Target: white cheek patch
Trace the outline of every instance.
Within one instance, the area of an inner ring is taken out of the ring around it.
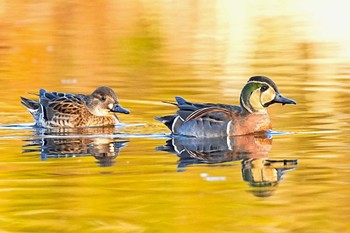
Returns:
[[[108,105],[109,109],[112,109],[113,108],[113,104],[112,103]]]

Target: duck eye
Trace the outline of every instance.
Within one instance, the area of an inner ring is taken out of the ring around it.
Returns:
[[[105,96],[101,96],[100,100],[101,99],[103,101],[107,100],[106,99],[106,97]]]
[[[262,86],[261,89],[262,92],[266,91],[268,88],[268,86]]]

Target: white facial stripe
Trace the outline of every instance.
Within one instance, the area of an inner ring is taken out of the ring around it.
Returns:
[[[246,106],[246,104],[244,102],[242,96],[241,98],[241,103],[243,106],[248,112],[252,113],[252,110],[248,107],[250,106]]]
[[[255,89],[257,90],[254,90],[250,97],[249,101],[254,110],[258,112],[265,112],[265,110],[263,106],[262,105],[260,98],[261,93],[260,89]]]
[[[250,105],[255,109],[253,110],[259,111],[259,108],[261,108],[260,96],[261,92],[259,87],[257,90],[256,88],[250,96],[249,101]]]
[[[265,113],[266,111],[264,107],[262,105],[267,102],[261,102],[263,101],[260,99],[260,95],[261,93],[260,88],[258,88],[251,94],[249,98],[249,102],[251,105],[251,107],[247,106],[242,97],[241,98],[241,103],[246,110],[251,113],[254,111]],[[256,81],[250,81],[246,83],[257,83],[261,84],[266,85],[269,87],[268,92],[274,91],[273,92],[275,95],[275,90],[271,85],[266,82]],[[256,95],[256,91],[258,91],[259,93],[259,95]],[[255,94],[256,96],[252,96]],[[271,96],[273,96],[272,94]],[[270,101],[266,101],[268,102]],[[251,109],[252,108],[254,109]]]
[[[113,104],[111,103],[107,106],[111,109],[113,108]]]
[[[276,93],[274,88],[269,84],[265,82],[255,81],[251,81],[247,83],[257,83],[265,85],[266,85],[270,88],[267,91],[263,92],[260,91],[260,88],[255,90],[252,94],[250,98],[250,103],[254,109],[255,110],[258,112],[265,113],[266,111],[266,110],[263,106],[264,104],[269,102],[273,100],[275,97]],[[259,90],[259,98],[257,98],[257,96],[253,98],[253,94],[258,90]]]

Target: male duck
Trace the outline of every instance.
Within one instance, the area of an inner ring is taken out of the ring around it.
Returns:
[[[38,94],[40,100],[36,101],[21,97],[22,101],[21,102],[29,111],[32,115],[35,121],[35,125],[38,127],[50,128],[59,127],[66,127],[70,128],[79,127],[104,126],[110,126],[120,122],[114,112],[129,114],[129,111],[120,106],[115,92],[110,87],[102,86],[96,89],[91,95],[75,94],[71,94],[56,92],[48,92],[41,88]]]
[[[156,118],[167,126],[171,130],[172,134],[199,137],[211,137],[228,136],[245,135],[270,130],[271,126],[270,120],[266,108],[274,103],[291,104],[297,104],[294,100],[286,98],[280,94],[276,85],[272,80],[264,76],[255,76],[250,78],[242,90],[240,97],[240,107],[232,105],[205,103],[206,104],[188,102],[180,97],[175,97],[177,103],[169,103],[177,106],[179,109],[175,114]]]

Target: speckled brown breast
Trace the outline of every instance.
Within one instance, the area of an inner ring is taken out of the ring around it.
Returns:
[[[109,116],[96,116],[90,113],[87,109],[88,108],[83,107],[75,115],[63,114],[57,112],[57,113],[53,115],[51,119],[47,123],[46,127],[84,127],[105,126],[111,126],[116,124],[120,122],[119,121],[117,117],[113,114]]]

